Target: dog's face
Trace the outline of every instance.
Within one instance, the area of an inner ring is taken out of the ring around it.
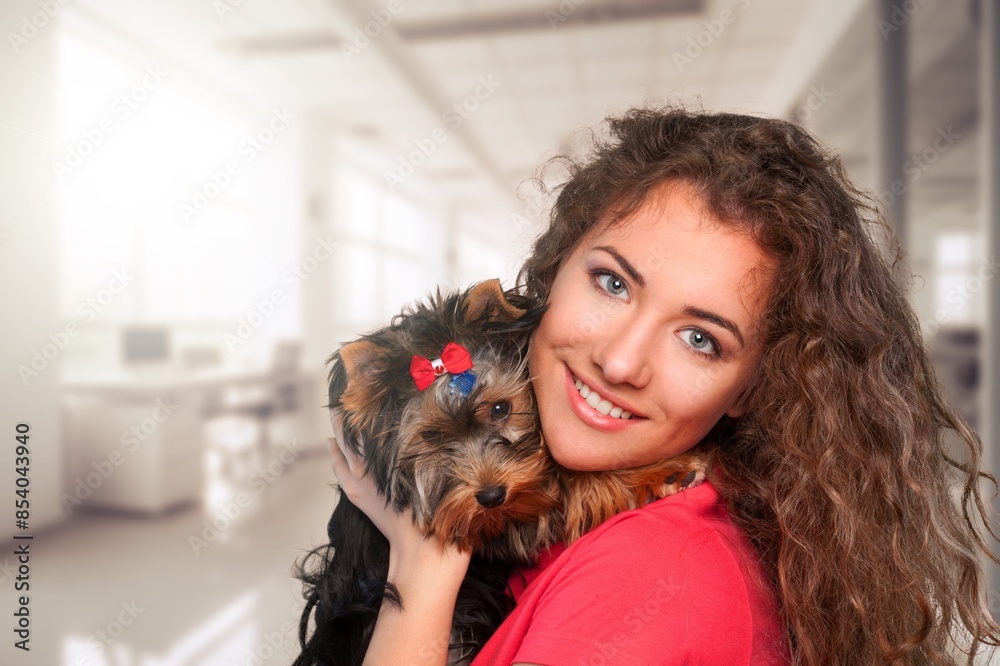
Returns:
[[[461,294],[437,299],[431,306],[419,305],[395,319],[393,324],[340,349],[331,376],[331,406],[343,410],[345,442],[361,455],[380,490],[397,510],[410,507],[416,523],[425,533],[478,550],[512,527],[538,525],[559,503],[558,485],[551,461],[542,441],[526,366],[526,347],[530,328],[522,320],[525,315],[505,301],[496,280]],[[421,391],[409,370],[415,356],[436,359],[450,342],[469,351],[472,375],[444,372]]]

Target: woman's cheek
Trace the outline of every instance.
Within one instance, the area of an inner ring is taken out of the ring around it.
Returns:
[[[695,408],[699,405],[710,404],[723,399],[722,395],[725,391],[725,379],[723,369],[709,365],[705,368],[705,363],[699,363],[700,367],[690,369],[689,375],[683,383],[683,390],[678,397],[690,408]]]
[[[568,308],[564,306],[558,310],[551,310],[545,314],[549,319],[542,324],[541,329],[542,336],[549,347],[556,348],[572,348],[577,346],[587,339],[589,330],[593,328],[592,319],[585,308]]]
[[[573,336],[577,340],[590,340],[605,334],[614,327],[616,312],[614,305],[607,298],[589,298],[585,307],[580,307],[574,318]]]

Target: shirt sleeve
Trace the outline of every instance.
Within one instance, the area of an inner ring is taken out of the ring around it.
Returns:
[[[514,662],[536,663],[550,666],[604,664],[664,665],[695,664],[732,666],[749,663],[753,639],[752,616],[743,575],[734,552],[717,530],[689,520],[666,521],[637,512],[607,528],[585,536],[590,542],[580,544],[540,598]]]

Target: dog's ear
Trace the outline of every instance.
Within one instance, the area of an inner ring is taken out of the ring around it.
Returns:
[[[372,342],[367,340],[360,340],[343,345],[339,353],[347,375],[348,383],[354,378],[369,374],[373,368],[374,362],[378,355],[379,347]]]
[[[385,388],[379,380],[380,371],[384,369],[382,358],[384,351],[376,344],[368,340],[359,340],[341,347],[339,354],[346,376],[346,387],[341,398],[341,404],[346,413],[345,418],[350,427],[356,431],[367,430],[375,421]]]
[[[518,321],[527,312],[513,305],[505,296],[499,278],[480,282],[473,286],[468,292],[465,300],[466,316],[471,322],[485,315],[492,321],[511,323]]]

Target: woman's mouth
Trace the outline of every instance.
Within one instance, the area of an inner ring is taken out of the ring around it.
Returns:
[[[633,426],[644,419],[601,395],[591,387],[574,375],[567,365],[565,368],[565,388],[570,406],[578,418],[592,428],[607,432],[616,432]]]
[[[580,394],[585,400],[587,404],[601,414],[624,420],[631,418],[632,414],[628,411],[606,399],[602,398],[597,392],[587,385],[574,375],[575,387]]]

